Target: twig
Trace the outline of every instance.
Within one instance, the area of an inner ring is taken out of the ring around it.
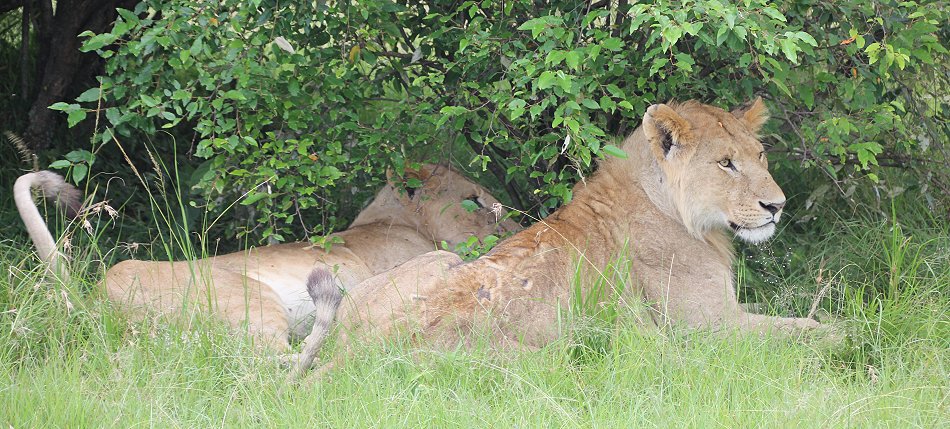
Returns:
[[[488,168],[492,173],[505,187],[507,193],[511,196],[513,205],[520,211],[524,210],[525,205],[519,193],[512,183],[506,179],[506,173],[500,167],[499,161],[492,159],[492,162],[487,163]],[[485,146],[479,148],[478,142],[474,141],[468,129],[463,129],[463,135],[465,140],[475,153],[484,153]]]
[[[415,62],[410,64],[419,64],[445,73],[445,69],[441,63],[435,61],[429,60],[422,58],[418,58]],[[404,53],[389,51],[380,51],[373,54],[380,56],[392,58],[407,59],[412,60],[413,54],[409,53]]]

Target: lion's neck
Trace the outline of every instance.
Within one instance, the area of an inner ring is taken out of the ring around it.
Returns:
[[[612,158],[605,161],[603,167],[610,172],[612,177],[620,181],[616,184],[631,183],[640,188],[645,196],[666,216],[682,224],[682,219],[676,207],[673,194],[670,188],[670,183],[664,179],[665,175],[658,164],[655,157],[646,143],[646,137],[639,128],[624,141],[622,148],[629,157],[625,159]]]
[[[610,231],[614,236],[609,239],[616,247],[615,251],[621,251],[624,245],[633,245],[631,233],[641,230],[646,226],[675,235],[681,235],[683,239],[696,240],[711,248],[725,263],[733,259],[732,241],[725,232],[717,228],[703,233],[698,237],[688,230],[678,209],[668,182],[645,142],[642,132],[639,128],[623,144],[627,159],[612,158],[602,161],[597,172],[575,192],[575,201],[578,205],[605,206],[604,212],[610,212],[609,216],[601,216],[609,225],[605,225],[601,230]]]

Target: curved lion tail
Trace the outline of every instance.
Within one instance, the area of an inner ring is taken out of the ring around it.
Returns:
[[[47,171],[39,171],[21,175],[14,184],[14,198],[17,209],[40,258],[49,265],[51,271],[60,275],[64,278],[68,276],[68,272],[64,262],[66,258],[58,251],[56,242],[53,238],[32,197],[32,188],[39,188],[46,198],[52,200],[60,207],[65,208],[69,217],[77,216],[81,207],[81,194],[79,190],[65,182],[61,175]]]
[[[313,270],[307,280],[307,290],[315,306],[314,324],[311,332],[304,341],[304,346],[297,360],[297,364],[292,378],[296,378],[309,370],[317,354],[329,335],[335,317],[342,300],[342,284],[325,268],[320,267]]]

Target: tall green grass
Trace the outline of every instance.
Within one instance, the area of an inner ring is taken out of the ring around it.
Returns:
[[[921,208],[907,202],[895,205],[891,215],[830,220],[819,237],[787,231],[769,247],[745,249],[739,272],[744,299],[773,314],[807,315],[817,307],[851,335],[833,348],[788,338],[642,328],[621,303],[627,266],[619,262],[606,269],[602,281],[580,289],[563,319],[564,339],[537,352],[494,352],[485,347],[445,352],[414,348],[399,338],[383,344],[357,344],[353,356],[320,379],[308,379],[298,385],[284,384],[286,371],[250,343],[211,320],[196,319],[189,330],[160,320],[131,321],[105,303],[97,286],[101,273],[95,262],[104,255],[89,251],[74,262],[74,279],[64,284],[49,283],[22,235],[0,240],[0,371],[0,424],[16,427],[296,427],[301,426],[360,427],[949,427],[950,423],[950,240],[946,223],[922,213]],[[157,260],[179,253],[202,257],[208,241],[195,243],[199,232],[177,229],[175,217],[163,215],[181,208],[157,204],[167,227]],[[15,214],[4,211],[0,218],[15,223]]]

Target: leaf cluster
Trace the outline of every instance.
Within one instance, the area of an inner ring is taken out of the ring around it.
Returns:
[[[192,135],[176,144],[204,162],[191,181],[213,209],[218,196],[236,190],[266,226],[258,236],[282,239],[303,209],[333,210],[321,193],[356,185],[373,186],[387,167],[399,171],[409,162],[453,156],[478,170],[490,172],[506,190],[512,206],[542,216],[571,198],[570,186],[590,173],[598,156],[624,156],[617,141],[635,128],[647,106],[654,103],[695,98],[730,108],[759,94],[767,99],[777,120],[766,137],[782,168],[826,174],[828,188],[847,192],[848,187],[906,188],[883,179],[881,168],[900,167],[917,173],[923,193],[947,191],[947,30],[942,26],[950,12],[938,2],[843,2],[746,0],[738,2],[706,0],[640,2],[524,1],[421,2],[374,0],[355,2],[279,2],[267,0],[203,2],[146,0],[133,11],[122,10],[112,32],[88,36],[82,49],[98,51],[108,62],[100,86],[81,95],[75,104],[55,104],[74,124],[90,113],[103,113],[99,143],[170,129]]]

